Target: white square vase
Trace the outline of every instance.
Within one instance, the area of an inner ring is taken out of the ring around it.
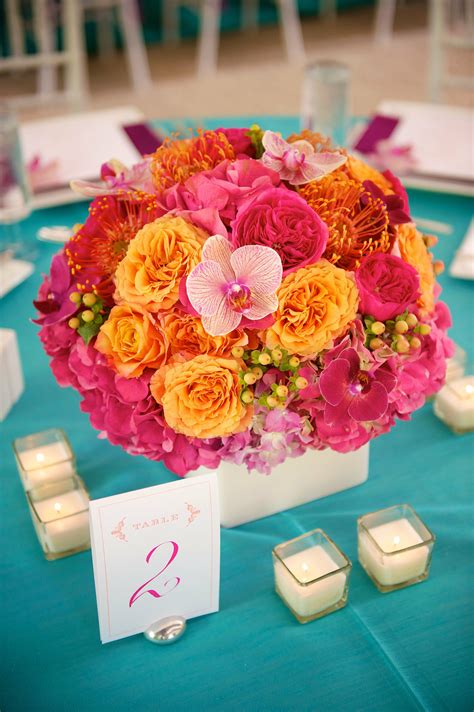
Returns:
[[[290,458],[275,468],[269,476],[253,471],[249,473],[245,466],[222,462],[216,470],[219,490],[221,525],[225,527],[233,527],[327,496],[363,483],[368,478],[369,458],[369,444],[354,452],[343,454],[327,449],[322,451],[308,450],[300,457]],[[201,474],[205,471],[201,468],[187,475],[192,476]]]

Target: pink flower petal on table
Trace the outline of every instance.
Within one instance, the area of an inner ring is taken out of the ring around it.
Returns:
[[[211,316],[216,314],[223,299],[223,291],[227,282],[220,265],[216,262],[212,260],[208,260],[197,265],[191,272],[186,281],[186,289],[189,300],[198,313],[204,316]]]
[[[241,314],[230,309],[224,296],[222,298],[217,311],[213,316],[202,316],[202,325],[206,332],[212,336],[221,336],[229,333],[239,326],[242,316]]]
[[[258,245],[246,245],[235,250],[232,254],[230,259],[237,281],[241,281],[253,291],[263,294],[270,294],[276,292],[281,283],[282,277],[282,265],[281,260],[277,252],[270,247]]]
[[[343,400],[346,395],[350,379],[351,365],[349,361],[343,358],[338,358],[331,362],[323,371],[320,377],[319,383],[321,394],[327,403],[333,406],[339,405]]]
[[[221,235],[213,235],[208,238],[204,244],[202,252],[202,261],[213,261],[218,263],[227,282],[233,282],[235,279],[235,275],[231,263],[232,248],[229,240]]]
[[[348,410],[349,415],[355,420],[360,422],[373,421],[383,416],[387,409],[388,405],[388,398],[386,388],[380,383],[374,381],[366,393],[363,392],[353,399]]]
[[[245,317],[253,321],[262,319],[277,310],[278,306],[278,299],[276,294],[263,294],[251,291],[251,298],[252,306],[245,313]]]

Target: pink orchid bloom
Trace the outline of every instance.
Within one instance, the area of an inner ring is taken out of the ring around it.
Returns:
[[[202,261],[192,271],[186,281],[187,294],[192,306],[201,316],[204,329],[212,336],[225,335],[238,327],[244,317],[252,321],[257,321],[277,310],[278,304],[276,293],[282,279],[282,264],[278,253],[270,247],[257,245],[246,245],[233,251],[228,239],[220,235],[213,235],[205,242],[202,253]]]
[[[347,417],[360,422],[375,421],[384,415],[388,406],[388,394],[395,388],[396,378],[389,369],[382,366],[373,371],[362,370],[359,355],[355,349],[347,348],[323,370],[319,382],[321,394],[326,402],[324,413],[324,420],[329,424],[345,420]]]
[[[265,151],[261,160],[265,166],[277,172],[282,180],[288,181],[292,185],[300,185],[315,180],[320,179],[338,168],[346,162],[346,156],[336,152],[316,152],[311,144],[303,139],[289,144],[276,132],[266,131],[263,136],[262,141]]]
[[[148,193],[154,192],[150,169],[151,157],[145,157],[142,161],[129,168],[116,159],[112,159],[101,166],[100,182],[77,179],[70,181],[70,186],[73,191],[86,197],[95,197],[120,193],[124,191],[133,190],[142,191]]]

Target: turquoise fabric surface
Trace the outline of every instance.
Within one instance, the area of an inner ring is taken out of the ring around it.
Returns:
[[[66,429],[78,458],[78,468],[94,499],[171,480],[173,476],[161,465],[130,456],[99,438],[79,409],[75,391],[57,387],[31,322],[33,296],[56,248],[36,242],[40,254],[34,276],[0,301],[1,325],[17,329],[27,390],[1,426],[1,575],[2,637],[0,709],[4,712],[134,710],[166,712],[186,710],[331,711],[472,710],[473,572],[472,468],[474,436],[455,436],[434,416],[431,403],[372,444],[369,481],[362,486],[235,529],[222,530],[221,612],[190,621],[186,636],[175,646],[159,648],[137,636],[102,646],[99,637],[90,551],[51,563],[43,558],[30,518],[10,446],[13,438],[56,425]],[[322,527],[354,562],[347,608],[305,626],[299,625],[273,592],[272,546],[315,527]],[[360,514],[401,502],[410,502],[437,536],[430,578],[421,585],[384,595],[378,592],[357,562],[356,519]],[[434,254],[449,263],[470,222],[472,204],[463,197],[411,192],[412,215],[452,223],[455,234],[441,238]],[[453,338],[469,352],[472,366],[472,284],[442,275],[443,296],[454,312]],[[24,223],[24,234],[33,244],[36,231],[41,225],[70,224],[85,219],[85,203],[38,212]],[[297,127],[294,118],[225,119],[229,126],[259,121],[287,133]],[[206,126],[222,124],[223,120],[212,120]]]

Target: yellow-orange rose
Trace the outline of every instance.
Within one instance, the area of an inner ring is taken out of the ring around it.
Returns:
[[[422,315],[426,315],[433,312],[435,307],[435,286],[436,282],[433,268],[432,259],[421,234],[413,223],[408,223],[397,226],[397,239],[398,245],[402,259],[413,267],[418,271],[420,278],[420,287],[421,295],[417,302]]]
[[[151,315],[145,313],[138,307],[131,305],[119,305],[113,307],[106,322],[102,325],[95,344],[96,349],[105,355],[119,374],[127,378],[139,377],[146,368],[158,369],[166,361],[167,347],[163,333]]]
[[[247,348],[255,348],[258,342],[256,338],[250,340],[254,343],[249,343],[249,337],[245,331],[237,329],[223,336],[210,336],[204,329],[200,318],[181,312],[174,311],[163,317],[163,325],[170,347],[171,354],[186,354],[193,356],[204,354],[215,356],[230,356],[233,347],[240,346]]]
[[[271,348],[280,345],[291,353],[303,355],[313,355],[330,346],[333,339],[345,333],[356,315],[359,296],[352,275],[323,259],[312,265],[307,266],[289,274],[285,277],[277,293],[279,304],[274,323],[266,332],[266,344]]]
[[[393,188],[390,182],[381,172],[357,158],[353,156],[348,156],[346,163],[341,169],[352,178],[362,183],[367,180],[371,181],[381,189],[386,194],[393,194],[394,192]]]
[[[165,418],[169,426],[179,433],[198,438],[206,438],[226,436],[243,431],[250,425],[254,408],[243,404],[240,398],[241,389],[238,375],[244,363],[235,359],[214,358],[201,355],[187,361],[174,363],[163,367],[153,375],[150,384],[151,393],[157,401],[162,404]]]
[[[143,226],[130,243],[126,255],[117,268],[115,276],[116,292],[116,301],[138,304],[154,312],[169,309],[178,301],[179,284],[183,276],[187,275],[200,261],[202,245],[209,235],[180,217],[165,216]]]

